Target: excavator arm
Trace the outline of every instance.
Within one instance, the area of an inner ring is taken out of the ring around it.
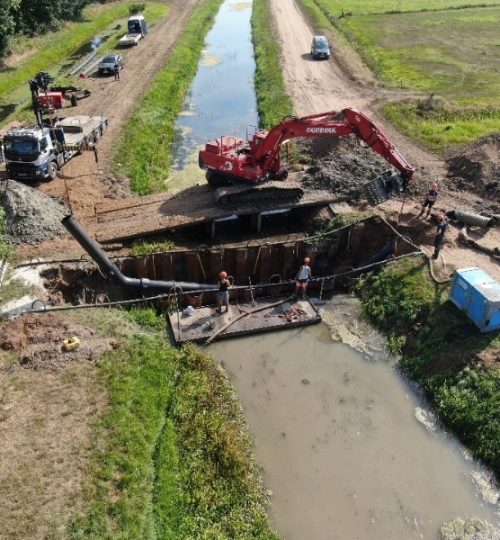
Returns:
[[[280,167],[281,145],[294,138],[302,138],[339,137],[353,134],[369,146],[400,172],[405,184],[409,182],[415,170],[394,146],[380,129],[376,127],[370,119],[362,113],[354,109],[346,108],[339,113],[334,111],[312,115],[300,118],[288,118],[273,128],[266,134],[262,132],[255,135],[251,143],[252,154],[256,164],[263,173],[272,173],[277,174]]]

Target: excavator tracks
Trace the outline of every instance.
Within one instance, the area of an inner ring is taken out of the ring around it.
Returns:
[[[264,184],[250,185],[243,184],[217,188],[214,193],[216,204],[226,207],[257,204],[264,202],[287,203],[292,203],[301,199],[305,193],[299,183],[291,181],[269,181]]]

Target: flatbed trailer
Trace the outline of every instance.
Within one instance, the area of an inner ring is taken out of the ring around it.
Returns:
[[[130,46],[134,46],[138,45],[138,42],[142,39],[143,35],[139,33],[139,34],[133,33],[135,34],[127,34],[120,38],[119,43],[121,46],[125,47]]]

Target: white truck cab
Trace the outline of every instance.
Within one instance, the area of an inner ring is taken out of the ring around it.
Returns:
[[[8,178],[19,180],[33,180],[38,181],[55,178],[59,169],[76,154],[80,151],[87,148],[100,138],[108,123],[107,117],[72,116],[57,121],[53,127],[45,127],[31,126],[14,128],[7,131],[3,139],[4,153]]]

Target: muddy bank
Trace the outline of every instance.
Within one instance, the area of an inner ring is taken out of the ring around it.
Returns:
[[[36,370],[57,371],[69,363],[81,361],[95,361],[108,351],[117,347],[117,340],[100,337],[96,331],[86,326],[71,321],[61,315],[53,314],[32,315],[17,318],[4,323],[0,328],[0,349],[13,352],[19,359],[20,364],[24,367]],[[63,341],[77,335],[81,344],[77,349],[68,351],[63,348]]]
[[[447,184],[450,189],[471,191],[486,198],[493,211],[498,212],[500,208],[500,132],[480,139],[472,143],[458,147],[447,152],[445,157],[448,168],[448,179]]]

